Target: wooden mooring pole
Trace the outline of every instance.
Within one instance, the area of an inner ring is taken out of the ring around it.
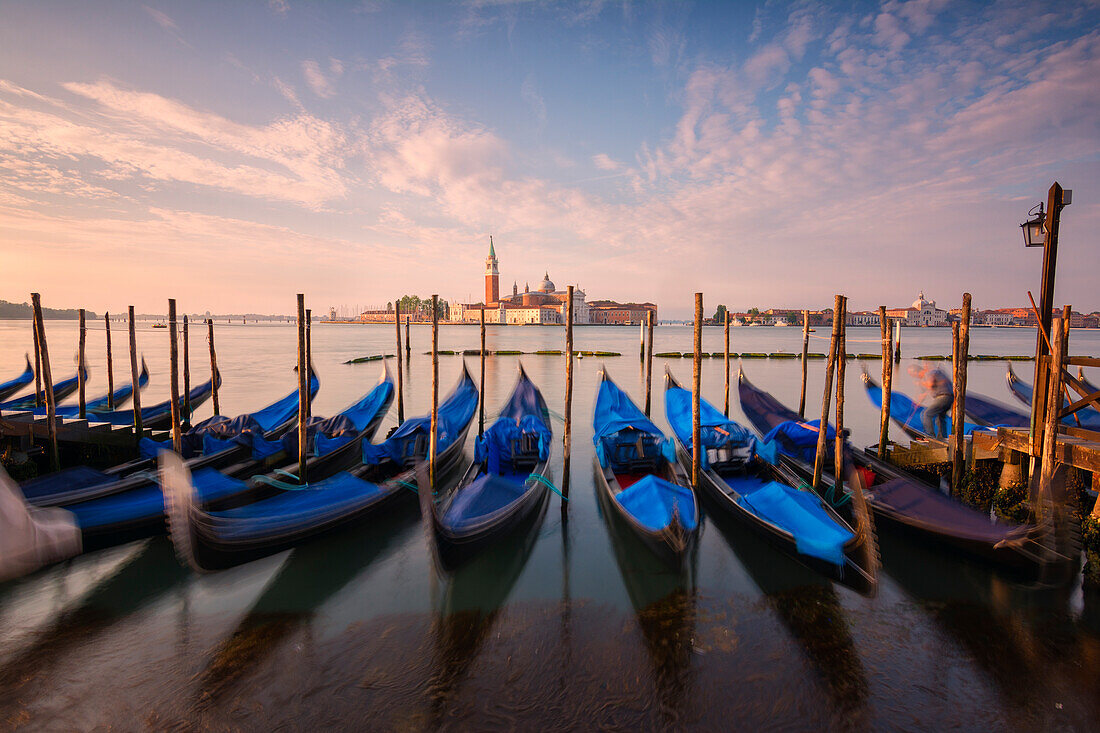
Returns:
[[[645,322],[639,324],[640,328],[640,362],[644,364],[645,356]]]
[[[692,485],[697,491],[700,486],[701,462],[702,451],[701,446],[701,409],[700,405],[701,379],[702,326],[703,316],[703,293],[695,293],[694,351],[693,356],[692,422]]]
[[[959,324],[958,354],[954,378],[954,397],[952,409],[953,429],[953,439],[951,445],[951,461],[952,465],[951,484],[953,493],[957,493],[961,488],[966,467],[965,450],[965,401],[969,344],[969,331],[971,312],[971,293],[963,293],[961,320]]]
[[[134,306],[130,305],[128,308],[129,352],[131,371],[133,421],[135,442],[139,442],[143,436],[143,430],[138,365],[137,356],[135,319]]]
[[[41,348],[39,339],[39,335],[36,323],[32,323],[32,331],[35,359],[35,407],[41,407],[44,400],[42,386],[42,371]]]
[[[305,333],[307,386],[311,383],[312,373],[311,332],[311,309],[305,309]],[[306,397],[306,412],[307,420],[312,414],[312,394],[311,390],[307,388]]]
[[[881,397],[882,403],[880,415],[880,433],[878,451],[879,460],[885,460],[889,437],[890,405],[893,369],[891,332],[889,319],[886,315],[886,306],[879,307],[882,356],[881,373]]]
[[[648,417],[651,413],[652,367],[653,349],[654,314],[652,310],[647,310],[647,341],[648,343],[646,355],[646,380],[645,413]]]
[[[429,451],[429,480],[432,491],[436,491],[436,473],[438,418],[438,294],[431,295],[432,309],[432,404],[431,411]]]
[[[724,405],[724,415],[728,418],[730,407],[730,315],[728,309],[724,311],[724,370],[725,374]]]
[[[188,316],[184,313],[182,322],[183,348],[183,397],[184,405],[182,421],[189,429],[192,412],[190,394],[189,340],[189,321]]]
[[[820,489],[826,453],[827,437],[827,427],[831,403],[834,370],[836,365],[837,350],[840,333],[840,313],[844,296],[836,295],[834,303],[833,323],[829,354],[827,361],[822,402],[821,419],[818,430],[818,438],[816,450],[812,485],[815,491]]]
[[[843,432],[844,420],[844,400],[846,363],[847,359],[846,350],[846,308],[847,300],[845,296],[841,302],[840,327],[839,339],[837,343],[836,400],[836,415],[834,461],[834,483],[836,495],[840,496],[840,492],[844,484],[844,436]]]
[[[1062,405],[1062,376],[1065,358],[1064,320],[1056,317],[1051,324],[1051,352],[1048,376],[1048,394],[1047,398],[1041,450],[1039,491],[1035,504],[1036,523],[1040,524],[1045,518],[1046,510],[1053,498],[1052,484],[1056,468],[1057,440],[1057,433]]]
[[[574,364],[573,345],[573,329],[574,311],[573,300],[574,286],[570,285],[567,289],[566,334],[566,372],[564,418],[563,443],[563,463],[562,492],[565,497],[569,496],[570,473],[571,426],[571,409],[573,386],[573,370]],[[567,502],[563,502],[563,508]]]
[[[485,379],[486,336],[485,315],[485,309],[483,306],[480,311],[480,338],[479,361],[480,372],[479,383],[479,419],[478,436],[481,437],[484,433]]]
[[[307,471],[308,449],[308,400],[310,379],[306,351],[305,314],[304,294],[298,293],[297,299],[298,351],[298,383],[299,399],[298,422],[298,478],[300,485],[308,484]]]
[[[398,420],[399,425],[403,424],[404,420],[403,395],[403,362],[401,332],[401,308],[400,301],[398,298],[394,303],[397,371],[397,398]]]
[[[113,357],[112,352],[110,318],[109,313],[105,313],[106,358],[108,385],[108,410],[112,411],[115,409],[114,396]]]
[[[894,363],[899,365],[903,354],[902,353],[901,345],[902,341],[901,335],[902,325],[900,320],[896,321],[895,332]]]
[[[78,358],[77,370],[78,374],[78,412],[81,419],[86,419],[86,314],[85,309],[81,308],[78,312],[79,327]]]
[[[44,329],[42,310],[39,293],[32,293],[33,316],[40,356],[43,386],[47,412],[47,427],[50,444],[50,466],[53,471],[60,471],[60,459],[57,438],[56,413],[56,405],[46,339]]]
[[[178,454],[182,453],[182,441],[180,403],[177,329],[176,310],[176,299],[168,299],[168,312],[170,343],[170,377],[171,399],[170,414],[172,423],[171,427],[173,450]]]
[[[210,355],[212,392],[213,414],[220,415],[220,407],[218,391],[217,366],[216,353],[214,335],[214,323],[212,318],[207,319],[209,351]]]
[[[406,365],[408,365],[408,360],[411,355],[410,328],[410,319],[408,315],[405,316],[405,345]]]
[[[808,371],[808,357],[809,325],[808,310],[803,309],[803,337],[801,359],[801,383],[799,407],[799,418],[805,420],[805,411],[806,391]]]

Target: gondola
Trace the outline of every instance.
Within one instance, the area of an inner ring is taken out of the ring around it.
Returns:
[[[143,429],[166,429],[171,421],[171,399],[141,409],[142,425]],[[192,412],[210,397],[212,393],[214,380],[210,379],[191,389],[187,396],[181,395],[178,402],[182,420],[190,417],[183,414],[185,407],[189,402]],[[89,422],[106,422],[115,425],[130,426],[134,424],[133,409],[123,410],[88,412]],[[216,374],[217,384],[220,389],[222,382],[219,370]]]
[[[964,505],[910,474],[865,451],[846,444],[845,456],[859,471],[864,497],[874,513],[877,527],[887,525],[941,545],[961,550],[969,555],[1018,572],[1032,578],[1042,577],[1044,569],[1065,559],[1051,554],[1044,546],[1047,530],[1035,526],[991,521],[988,514]],[[742,409],[756,430],[772,435],[775,429],[791,425],[804,425],[816,436],[817,427],[799,421],[798,415],[781,404],[771,395],[754,387],[741,372],[738,385]],[[812,475],[812,445],[802,449],[779,438],[783,447],[781,460],[805,479]],[[822,481],[826,499],[839,504],[847,499],[847,489],[834,487],[831,468],[823,472]]]
[[[225,468],[231,476],[250,475],[265,470],[286,455],[284,449],[272,449],[269,442],[279,440],[297,421],[298,391],[294,390],[285,397],[258,411],[238,416],[231,420],[216,416],[183,433],[183,442],[189,465],[192,470],[207,467]],[[142,446],[144,457],[101,471],[85,466],[74,467],[23,482],[20,487],[28,503],[35,506],[63,506],[127,492],[150,484],[155,479],[156,453],[168,445],[143,438]],[[311,394],[316,394],[320,383],[314,373],[310,383]],[[191,449],[197,443],[202,449]]]
[[[25,354],[26,364],[25,370],[19,376],[0,384],[0,403],[33,381],[34,377],[34,372],[29,357]]]
[[[158,482],[163,479],[160,474],[154,474],[153,481],[133,490],[93,500],[68,505],[64,508],[73,514],[80,529],[85,552],[166,532],[164,496]],[[285,471],[273,476],[254,476],[246,482],[211,468],[206,468],[196,474],[196,483],[199,504],[218,509],[245,504],[276,492],[280,484],[278,476],[286,476]],[[372,390],[373,395],[382,395],[382,399],[365,398],[374,406],[375,414],[366,417],[366,423],[357,425],[363,438],[370,439],[377,430],[391,403],[393,391],[392,381],[387,378]],[[343,445],[321,453],[311,451],[307,460],[307,471],[320,478],[329,475],[349,458]],[[294,457],[281,451],[282,457],[275,466],[289,466]],[[339,415],[346,418],[349,412],[357,410],[364,399]],[[253,461],[254,466],[266,470],[271,464]],[[164,452],[161,456],[175,454]]]
[[[430,501],[426,486],[421,489],[421,509],[431,517],[439,559],[445,568],[454,568],[467,561],[487,545],[508,534],[527,519],[546,495],[548,482],[546,476],[552,440],[549,412],[542,394],[519,365],[517,382],[509,399],[494,422],[476,442],[474,460],[455,488],[438,502]]]
[[[169,451],[161,455],[161,478],[171,537],[180,557],[200,572],[221,569],[269,555],[371,513],[403,497],[410,498],[416,492],[415,473],[425,462],[429,448],[430,416],[407,419],[389,438],[377,445],[364,441],[361,448],[362,462],[348,470],[246,505],[222,511],[203,510],[207,491],[229,485],[238,493],[246,493],[250,484],[227,478],[208,469],[191,474],[179,457]],[[464,364],[461,378],[449,397],[439,407],[437,472],[442,475],[454,468],[461,459],[468,430],[478,403],[478,390]]]
[[[917,404],[909,397],[897,389],[892,389],[890,397],[890,418],[912,439],[936,439],[931,435],[925,432],[923,426],[924,407]],[[868,397],[876,409],[881,410],[882,398],[882,390],[864,368],[861,377]],[[986,426],[964,421],[964,434],[969,435],[975,430],[982,430]],[[949,414],[946,418],[946,435],[951,435],[953,431],[953,423]],[[967,395],[968,403],[971,395]]]
[[[877,559],[873,533],[857,531],[815,493],[795,488],[804,481],[757,455],[757,442],[748,430],[719,411],[705,400],[700,399],[702,455],[700,489],[718,510],[764,538],[774,546],[825,576],[850,585],[862,591],[872,591],[876,585]],[[680,461],[686,472],[692,466],[692,393],[681,386],[666,369],[665,407]]]
[[[133,396],[133,385],[128,383],[119,388],[109,395],[105,394],[87,402],[85,408],[85,415],[106,411],[110,409],[109,405],[113,404],[116,408],[125,403]],[[55,407],[55,414],[64,417],[79,417],[79,404],[67,404]],[[142,369],[139,375],[138,386],[140,390],[149,383],[149,373],[143,357],[142,362]],[[42,406],[34,409],[34,415],[47,415],[47,407]]]
[[[1030,409],[1032,403],[1033,387],[1020,379],[1013,369],[1010,362],[1007,367],[1006,380],[1010,391],[1019,401]],[[1071,426],[1076,426],[1079,420],[1081,427],[1100,429],[1100,412],[1091,405],[1087,405],[1077,412],[1062,418],[1062,423]],[[1068,407],[1069,401],[1063,398],[1063,407]],[[1030,426],[1030,420],[1026,424]]]
[[[677,461],[673,444],[612,381],[602,368],[593,418],[597,489],[607,495],[609,505],[643,541],[654,554],[675,565],[682,564],[693,546],[700,526],[699,508],[687,474]]]
[[[45,387],[41,392],[37,392],[37,402],[35,393],[0,404],[0,410],[21,411],[33,410],[39,403],[46,404]],[[55,404],[78,390],[79,386],[79,374],[70,378],[54,384],[53,388]],[[84,369],[84,379],[88,380],[88,370]]]

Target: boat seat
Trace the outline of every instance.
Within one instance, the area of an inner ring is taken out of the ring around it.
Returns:
[[[617,474],[621,473],[634,474],[646,474],[656,471],[660,454],[660,448],[657,441],[651,436],[644,434],[639,434],[633,442],[617,441],[611,438],[604,438],[606,452],[610,457],[611,468]]]
[[[743,471],[746,466],[751,460],[753,456],[753,450],[752,445],[742,445],[736,446],[726,443],[716,447],[707,447],[706,451],[707,465],[720,474]]]
[[[511,455],[510,462],[515,473],[530,473],[538,464],[540,459],[539,440],[539,435],[532,433],[522,433],[518,439],[511,440]]]
[[[406,440],[403,447],[402,459],[401,463],[404,468],[411,468],[424,459],[427,454],[429,449],[428,440],[429,435],[419,432],[410,440]]]

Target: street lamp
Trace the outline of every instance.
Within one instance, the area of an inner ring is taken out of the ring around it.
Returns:
[[[1032,208],[1028,213],[1029,219],[1020,225],[1022,230],[1025,243],[1025,247],[1041,247],[1045,245],[1046,235],[1046,226],[1045,228],[1046,215],[1043,210],[1043,206],[1041,202],[1036,206]]]

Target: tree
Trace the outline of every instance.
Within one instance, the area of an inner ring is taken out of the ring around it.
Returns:
[[[714,319],[717,323],[724,323],[725,315],[727,311],[727,307],[723,304],[719,304],[715,312]]]
[[[387,302],[386,306],[386,310],[392,312],[393,310],[393,303],[391,302]]]
[[[798,319],[795,313],[792,312],[787,314],[786,318],[786,322],[791,325],[797,325]]]

